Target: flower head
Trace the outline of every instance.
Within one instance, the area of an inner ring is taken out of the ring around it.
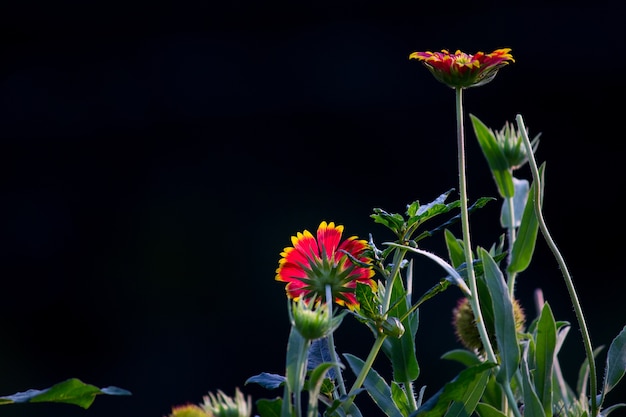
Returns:
[[[285,248],[281,255],[276,273],[275,280],[287,283],[286,290],[288,297],[297,300],[301,298],[318,301],[324,298],[326,285],[329,285],[335,302],[353,309],[358,307],[355,291],[358,281],[375,288],[376,284],[373,279],[374,272],[369,264],[373,261],[364,254],[369,247],[366,241],[360,240],[355,236],[350,237],[342,241],[343,226],[323,221],[318,228],[316,238],[307,229],[290,238],[293,246]]]
[[[250,396],[246,399],[240,390],[237,388],[234,397],[230,397],[220,390],[218,390],[217,394],[211,393],[203,397],[202,409],[206,412],[209,417],[250,417],[252,414],[252,401]]]
[[[416,59],[423,62],[436,79],[445,84],[453,88],[466,88],[483,85],[493,80],[499,69],[511,62],[515,62],[510,52],[510,48],[496,49],[491,53],[478,52],[473,55],[464,53],[458,50],[452,55],[447,49],[440,52],[414,52],[409,55],[409,59]]]

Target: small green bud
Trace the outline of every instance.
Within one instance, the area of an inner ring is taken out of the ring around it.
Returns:
[[[401,322],[398,318],[394,317],[389,317],[381,324],[382,331],[385,335],[396,338],[400,338],[404,333],[405,329]]]
[[[291,302],[290,315],[291,323],[301,335],[301,336],[310,341],[322,338],[327,336],[338,327],[347,312],[347,310],[331,319],[330,307],[326,303],[314,302],[311,300],[301,300]]]

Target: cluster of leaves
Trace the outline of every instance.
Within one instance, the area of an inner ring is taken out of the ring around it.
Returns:
[[[534,195],[543,198],[544,165],[539,169],[540,177],[533,183],[515,178],[498,152],[496,135],[476,118],[472,117],[475,131],[493,174],[498,189],[503,199],[501,225],[515,236],[506,250],[504,233],[489,249],[475,247],[472,268],[476,275],[476,284],[484,321],[497,355],[497,362],[489,361],[481,349],[453,349],[442,355],[442,359],[456,361],[464,365],[464,369],[434,394],[427,397],[424,386],[416,393],[413,386],[421,374],[415,351],[415,341],[418,336],[419,305],[454,285],[470,298],[464,243],[450,232],[450,226],[459,220],[460,214],[453,214],[460,201],[445,202],[453,190],[446,191],[429,204],[411,203],[403,215],[376,208],[371,216],[376,223],[386,226],[395,236],[394,242],[385,242],[381,250],[370,237],[371,256],[379,279],[376,291],[366,285],[358,285],[356,295],[361,307],[351,314],[371,330],[374,340],[370,355],[365,360],[347,352],[342,355],[356,382],[345,395],[337,395],[339,379],[350,378],[334,370],[344,368],[327,337],[308,345],[308,363],[294,360],[306,343],[293,328],[287,345],[286,376],[265,373],[249,378],[246,383],[257,383],[269,389],[283,388],[284,396],[257,401],[258,414],[263,417],[279,416],[284,417],[300,416],[303,411],[293,401],[300,388],[307,393],[306,415],[313,417],[319,416],[321,403],[324,417],[363,415],[355,403],[356,396],[366,392],[385,415],[392,417],[432,417],[469,416],[475,413],[482,417],[548,417],[559,416],[592,417],[591,399],[594,395],[596,409],[605,417],[626,403],[606,405],[607,394],[617,385],[626,371],[626,326],[611,342],[604,367],[604,378],[599,393],[590,392],[590,363],[586,360],[579,366],[579,378],[574,389],[564,380],[558,354],[571,327],[570,323],[556,320],[548,301],[538,306],[539,315],[523,330],[518,329],[514,309],[514,290],[509,281],[530,266],[538,236],[539,224]],[[415,300],[412,294],[413,262],[408,258],[414,255],[425,256],[443,268],[446,273],[444,278]],[[421,248],[421,240],[443,231],[449,261]],[[371,366],[380,349],[393,369],[390,382]],[[483,207],[495,198],[480,198],[468,209],[470,213]],[[450,215],[447,220],[428,230],[423,226],[442,215]],[[306,365],[306,374],[296,367]]]

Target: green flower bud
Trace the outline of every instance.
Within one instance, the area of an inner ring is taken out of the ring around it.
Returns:
[[[301,300],[291,302],[290,315],[291,323],[304,338],[310,341],[326,337],[339,326],[343,318],[347,312],[346,310],[331,319],[330,307],[325,303],[315,303],[310,300]]]
[[[381,324],[382,331],[385,335],[396,338],[400,338],[404,333],[405,329],[401,322],[398,318],[394,317],[389,317]]]

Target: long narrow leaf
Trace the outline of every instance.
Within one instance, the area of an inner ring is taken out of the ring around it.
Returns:
[[[392,399],[392,392],[390,387],[385,381],[374,369],[370,369],[364,381],[363,385],[372,399],[385,414],[389,417],[403,417],[403,415],[395,404]],[[350,354],[343,354],[353,372],[358,375],[362,370],[364,363],[360,358]]]
[[[557,342],[556,323],[549,304],[545,302],[536,328],[535,363],[536,368],[534,373],[535,377],[534,383],[538,397],[543,406],[546,417],[552,417],[552,386],[553,368],[555,356],[555,350]]]
[[[479,256],[483,264],[485,281],[488,287],[492,300],[494,315],[494,326],[495,334],[501,361],[500,369],[496,378],[500,381],[509,381],[518,368],[520,359],[520,352],[517,339],[515,322],[512,302],[509,296],[507,286],[502,273],[493,259],[483,248],[479,248]]]
[[[530,189],[522,217],[521,222],[516,239],[511,250],[511,262],[507,267],[509,272],[522,272],[529,266],[535,248],[538,232],[539,225],[535,209],[534,198],[537,185],[534,181],[530,187]],[[541,206],[543,201],[544,173],[545,163],[539,167],[540,179],[541,181],[540,200]]]

